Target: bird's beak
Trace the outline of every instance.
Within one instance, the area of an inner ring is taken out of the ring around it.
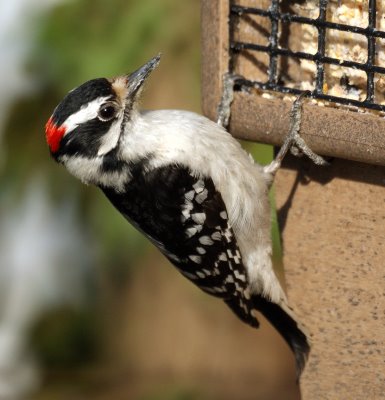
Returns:
[[[112,87],[117,97],[121,103],[124,107],[125,114],[129,113],[135,105],[143,87],[144,82],[146,81],[150,74],[159,64],[161,55],[158,54],[141,67],[132,73],[128,75],[124,75],[116,77],[112,81]]]
[[[135,97],[146,80],[150,74],[158,65],[160,61],[161,53],[151,59],[145,64],[134,72],[127,76],[127,82],[126,87],[128,91],[128,97],[131,98]]]

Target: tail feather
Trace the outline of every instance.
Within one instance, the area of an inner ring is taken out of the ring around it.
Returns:
[[[251,300],[256,309],[262,313],[278,331],[285,340],[293,352],[296,360],[297,380],[299,378],[305,366],[310,350],[310,345],[309,340],[303,328],[299,326],[299,325],[295,319],[294,314],[288,307],[286,304],[279,305],[275,303],[271,302],[259,295],[254,295]]]
[[[273,303],[260,295],[253,295],[247,299],[245,298],[233,297],[229,299],[223,299],[226,303],[242,321],[256,328],[260,326],[257,317],[253,311],[256,310],[260,312],[265,316],[281,335],[287,343],[293,352],[296,360],[297,379],[299,379],[304,368],[310,351],[310,343],[303,327],[299,325],[292,310],[283,302],[280,304]]]

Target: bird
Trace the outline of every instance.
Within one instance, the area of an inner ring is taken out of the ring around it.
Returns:
[[[160,64],[159,54],[132,73],[110,78],[98,78],[87,81],[68,93],[54,110],[46,125],[46,139],[51,156],[82,182],[99,187],[116,209],[138,230],[145,235],[176,268],[180,273],[205,292],[223,300],[241,321],[255,328],[259,327],[258,312],[264,315],[282,336],[294,354],[298,377],[304,368],[310,349],[310,338],[290,307],[284,291],[272,267],[271,214],[268,194],[276,168],[265,168],[254,161],[233,136],[219,124],[199,114],[182,110],[141,110],[139,106],[144,85],[151,73]]]

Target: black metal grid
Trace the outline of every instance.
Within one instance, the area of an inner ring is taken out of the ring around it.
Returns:
[[[242,79],[238,80],[239,85],[257,87],[263,90],[274,91],[285,93],[300,94],[305,91],[297,88],[288,87],[280,83],[277,66],[278,56],[285,56],[289,58],[309,60],[315,62],[317,71],[314,89],[311,93],[311,97],[341,104],[372,109],[381,111],[385,111],[385,106],[375,102],[375,92],[374,73],[385,74],[385,68],[375,64],[376,38],[385,38],[385,32],[380,30],[376,29],[376,0],[369,0],[368,9],[368,24],[366,28],[327,21],[326,14],[329,0],[319,0],[319,16],[315,19],[280,11],[280,0],[271,0],[270,8],[266,9],[248,7],[232,4],[230,8],[230,27],[240,17],[244,15],[256,15],[270,19],[271,26],[268,45],[263,45],[234,41],[230,33],[230,43],[231,55],[247,50],[265,53],[269,55],[268,76],[267,81],[263,82]],[[367,78],[366,97],[363,101],[342,97],[333,96],[323,93],[325,74],[325,67],[332,64],[342,67],[347,67],[365,71]],[[350,32],[360,34],[366,37],[368,45],[367,51],[368,55],[366,63],[362,63],[346,60],[342,60],[326,56],[325,51],[326,33],[328,29]],[[291,22],[310,25],[316,28],[318,32],[318,51],[314,54],[298,51],[293,51],[279,46],[279,22]]]

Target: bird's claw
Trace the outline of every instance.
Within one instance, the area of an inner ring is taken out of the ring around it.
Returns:
[[[217,123],[222,126],[226,128],[228,126],[231,112],[231,104],[234,98],[234,86],[236,81],[243,78],[241,75],[233,74],[228,72],[223,75],[223,86],[221,100],[218,106],[217,111]]]

